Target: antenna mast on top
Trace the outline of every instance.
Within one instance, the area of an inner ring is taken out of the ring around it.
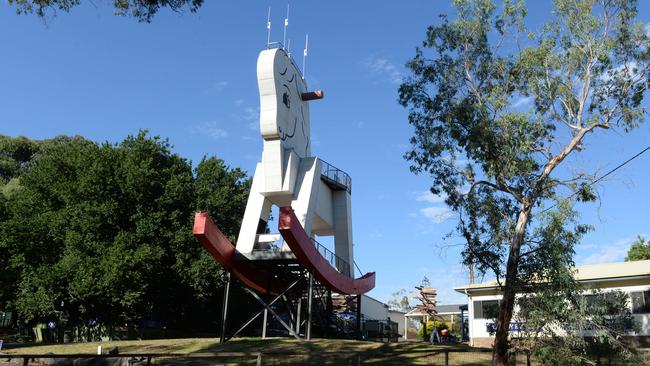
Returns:
[[[308,53],[308,34],[306,34],[305,42],[305,46],[303,56],[303,71],[302,69],[303,79],[304,79],[306,75],[306,60]]]
[[[266,25],[267,31],[267,48],[268,48],[270,43],[271,27],[271,22],[270,18],[271,12],[271,8],[270,6],[268,10],[267,21],[267,27]]]
[[[287,4],[287,13],[286,17],[284,21],[284,28],[283,41],[282,46],[284,47],[287,43],[287,31],[289,23],[289,4]]]

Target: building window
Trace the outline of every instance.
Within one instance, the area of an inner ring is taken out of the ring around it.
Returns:
[[[650,289],[645,291],[631,292],[630,295],[632,303],[632,313],[637,314],[650,313]]]
[[[604,292],[606,293],[595,294],[591,294],[583,295],[586,302],[587,308],[591,312],[595,312],[602,313],[606,315],[616,315],[619,309],[616,305],[617,303],[617,298],[615,292]]]
[[[496,319],[498,314],[499,305],[500,301],[496,300],[488,300],[484,301],[474,301],[474,319]]]

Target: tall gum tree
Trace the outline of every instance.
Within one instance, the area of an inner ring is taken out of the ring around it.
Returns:
[[[636,21],[636,2],[617,0],[555,0],[551,19],[537,33],[526,30],[527,11],[523,1],[505,1],[498,6],[489,0],[455,0],[457,13],[453,21],[442,15],[440,23],[427,29],[426,38],[407,65],[411,74],[399,88],[399,102],[409,109],[409,123],[413,126],[412,149],[405,156],[414,172],[432,176],[432,193],[446,195],[446,202],[459,216],[458,232],[468,241],[463,254],[466,263],[474,262],[479,273],[494,272],[503,292],[496,324],[493,365],[507,364],[509,344],[508,332],[517,292],[530,289],[542,279],[560,286],[568,283],[574,245],[588,228],[575,222],[575,213],[569,201],[591,201],[596,198],[590,184],[595,176],[594,172],[559,169],[569,156],[584,150],[584,142],[594,134],[606,129],[628,131],[642,123],[644,114],[643,99],[648,86],[649,48],[648,29]]]

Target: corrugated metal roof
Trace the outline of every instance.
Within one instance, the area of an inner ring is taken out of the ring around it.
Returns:
[[[613,263],[597,264],[575,267],[576,273],[575,278],[579,281],[584,282],[601,280],[601,281],[631,277],[650,276],[650,260],[644,260],[640,261],[620,262]],[[495,288],[499,286],[496,281],[483,282],[483,283],[459,286],[454,288],[455,291],[463,293],[467,290]]]
[[[438,314],[459,313],[460,313],[460,307],[465,305],[467,304],[451,304],[449,305],[439,305],[434,308]],[[419,309],[415,308],[410,311],[405,315],[408,316],[419,316],[426,315],[428,314],[424,313]]]
[[[460,307],[465,304],[452,304],[450,305],[440,305],[435,307],[435,309],[438,314],[451,313],[460,313]]]

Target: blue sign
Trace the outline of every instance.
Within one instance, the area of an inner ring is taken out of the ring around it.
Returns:
[[[509,331],[512,332],[520,332],[525,330],[525,323],[523,322],[510,322],[509,325]],[[486,331],[491,334],[495,333],[496,331],[496,325],[493,321],[492,323],[487,323],[486,326]]]

